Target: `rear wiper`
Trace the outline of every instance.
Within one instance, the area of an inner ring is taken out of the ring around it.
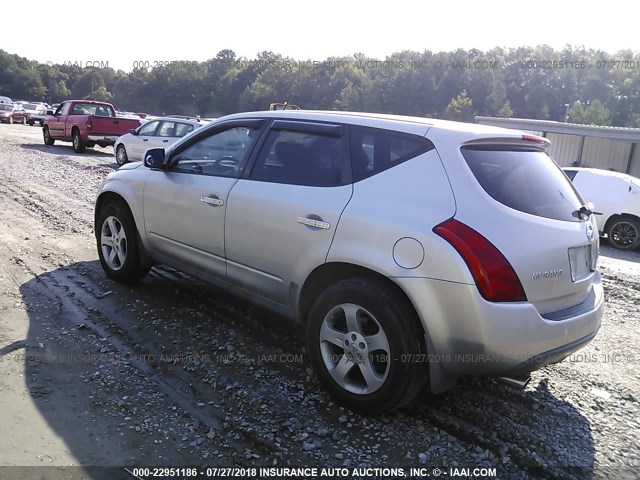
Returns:
[[[583,205],[578,209],[573,212],[572,213],[573,216],[581,220],[587,219],[593,214],[592,210],[588,208],[589,207]]]

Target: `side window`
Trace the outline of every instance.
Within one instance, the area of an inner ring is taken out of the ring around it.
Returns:
[[[154,136],[157,128],[160,122],[158,121],[147,122],[144,126],[142,126],[139,131],[139,136]]]
[[[573,181],[577,173],[577,171],[575,170],[564,170],[564,172],[568,177],[571,181]]]
[[[178,136],[175,134],[176,130],[176,123],[172,121],[163,121],[157,133],[157,136],[162,137],[173,137]]]
[[[370,177],[413,158],[434,148],[433,144],[428,140],[420,136],[396,132],[388,130],[356,126],[351,128],[350,134],[351,142],[351,154],[354,182]]]
[[[177,166],[172,170],[179,172],[239,178],[259,135],[260,130],[246,127],[236,127],[214,133],[193,143],[176,156]]]
[[[308,132],[300,132],[288,130],[272,130],[262,148],[252,172],[251,178],[257,180],[278,183],[326,187],[347,184],[347,145],[345,137],[331,136]]]
[[[176,129],[175,136],[178,137],[182,137],[186,135],[194,130],[194,126],[190,124],[181,123],[177,123],[176,125]]]

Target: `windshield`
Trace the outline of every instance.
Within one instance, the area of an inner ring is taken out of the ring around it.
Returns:
[[[41,107],[39,104],[25,103],[27,104],[23,104],[23,107],[28,110],[35,110],[40,108]]]
[[[0,110],[5,111],[9,111],[13,110],[13,106],[11,105],[4,104],[0,104]]]

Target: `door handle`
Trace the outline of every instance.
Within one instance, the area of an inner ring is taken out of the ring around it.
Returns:
[[[216,196],[201,196],[201,201],[210,205],[216,206],[220,206],[224,205],[224,201],[220,199]]]
[[[297,217],[297,222],[304,225],[320,229],[330,229],[330,223],[326,222],[321,219],[317,219],[305,217]]]
[[[168,140],[163,140],[163,143],[168,143]]]
[[[145,138],[144,140],[143,138],[143,142],[147,142],[149,140]]]

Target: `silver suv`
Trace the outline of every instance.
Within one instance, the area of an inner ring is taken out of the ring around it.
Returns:
[[[595,219],[567,178],[546,153],[547,139],[498,128],[418,118],[342,112],[276,111],[233,114],[188,134],[171,147],[146,150],[143,164],[127,164],[107,177],[95,205],[95,227],[99,257],[107,276],[128,284],[143,279],[153,264],[166,264],[227,289],[306,325],[309,357],[326,389],[342,404],[365,414],[379,414],[409,402],[427,382],[433,393],[446,390],[462,375],[497,376],[523,385],[531,371],[561,360],[590,341],[597,334],[603,312],[603,288],[596,268],[599,246]]]

